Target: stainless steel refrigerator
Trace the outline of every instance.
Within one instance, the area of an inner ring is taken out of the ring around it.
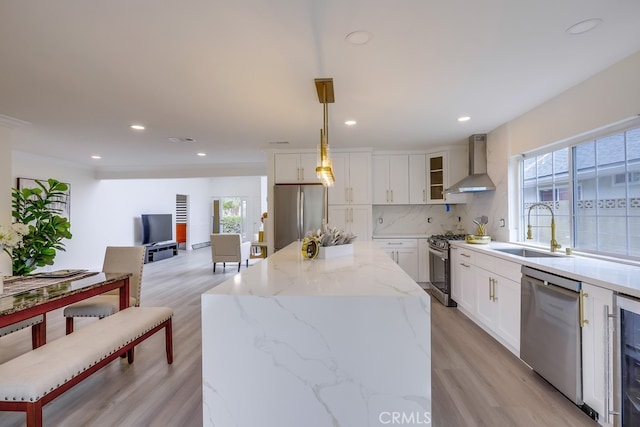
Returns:
[[[321,228],[323,219],[326,218],[325,208],[326,204],[326,195],[325,188],[320,184],[308,184],[304,185],[290,184],[279,184],[274,186],[274,247],[276,251],[283,248],[296,240],[302,240],[308,231]]]

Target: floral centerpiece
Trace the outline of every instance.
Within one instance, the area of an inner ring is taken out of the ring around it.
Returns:
[[[0,248],[11,257],[11,250],[21,246],[23,238],[29,231],[28,227],[21,223],[14,223],[10,226],[6,226],[0,225]]]
[[[0,248],[11,257],[11,249],[18,248],[22,245],[23,238],[29,231],[28,226],[17,222],[7,226],[0,225]],[[0,272],[0,284],[3,280],[4,272]]]
[[[306,233],[305,238],[305,242],[317,242],[318,248],[317,253],[309,257],[314,259],[316,254],[320,258],[330,258],[339,256],[350,255],[353,253],[353,247],[351,244],[357,237],[357,235],[335,228],[331,228],[324,222],[322,228],[317,230],[313,230]],[[306,249],[303,243],[303,253]]]
[[[344,231],[334,227],[334,228],[329,227],[328,224],[324,223],[321,229],[310,231],[306,233],[305,237],[314,238],[319,242],[320,246],[324,247],[351,244],[357,237],[357,235],[350,233]]]

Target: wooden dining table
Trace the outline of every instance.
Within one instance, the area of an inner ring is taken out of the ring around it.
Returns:
[[[120,310],[128,307],[130,299],[129,280],[131,273],[111,273],[80,271],[76,274],[65,277],[57,277],[45,274],[20,277],[12,277],[4,280],[4,289],[0,296],[0,328],[43,314],[43,322],[32,326],[35,347],[46,344],[46,313],[112,290],[119,289],[119,306]]]

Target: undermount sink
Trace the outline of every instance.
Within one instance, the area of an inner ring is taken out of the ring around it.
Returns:
[[[560,254],[556,254],[549,252],[545,252],[524,248],[506,248],[504,249],[494,249],[497,251],[514,255],[527,258],[544,257],[548,257],[561,256]]]

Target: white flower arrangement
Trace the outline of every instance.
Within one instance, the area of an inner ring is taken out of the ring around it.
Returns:
[[[19,223],[14,223],[10,226],[6,226],[0,225],[0,248],[8,253],[12,249],[18,247],[22,245],[23,236],[29,233],[29,228],[25,224]]]
[[[319,242],[320,246],[324,247],[351,244],[357,237],[357,235],[343,231],[337,228],[330,228],[325,222],[322,228],[320,229],[307,232],[305,237],[310,238],[315,238]]]

